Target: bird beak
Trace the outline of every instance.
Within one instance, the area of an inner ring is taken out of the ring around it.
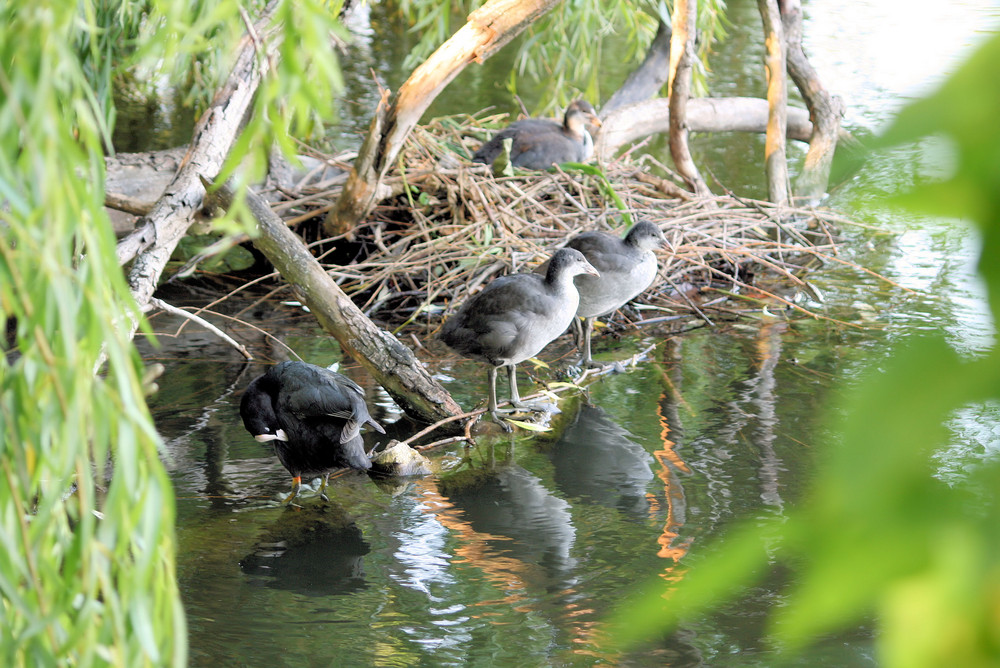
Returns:
[[[285,442],[289,440],[286,433],[281,428],[274,434],[259,434],[254,436],[254,440],[260,443],[267,443],[271,441],[277,440]]]
[[[599,271],[587,262],[585,269],[586,273],[596,277],[600,277]]]
[[[588,119],[591,125],[598,127],[603,126],[601,121],[595,114],[590,114]]]

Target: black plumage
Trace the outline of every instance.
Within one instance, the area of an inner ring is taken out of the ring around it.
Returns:
[[[298,493],[302,477],[323,477],[321,495],[325,489],[329,473],[339,468],[367,470],[372,466],[359,431],[367,423],[380,433],[385,433],[383,428],[370,416],[361,387],[343,375],[315,365],[296,361],[285,361],[271,368],[248,385],[241,401],[240,412],[245,427],[258,442],[271,443],[280,461],[293,477],[293,490],[284,502],[290,502]]]
[[[503,141],[508,138],[512,140],[510,152],[511,165],[528,169],[546,170],[553,165],[568,162],[585,162],[593,152],[593,141],[586,127],[588,123],[597,127],[601,124],[592,105],[584,100],[576,100],[567,107],[562,123],[548,119],[527,118],[515,122],[499,132],[481,146],[473,156],[473,161],[491,165],[503,149]]]

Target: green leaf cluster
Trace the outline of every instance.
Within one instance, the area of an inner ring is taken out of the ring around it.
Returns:
[[[606,68],[612,63],[617,67],[640,62],[645,55],[661,19],[669,23],[672,4],[661,0],[565,0],[530,26],[522,37],[514,42],[517,54],[507,82],[510,93],[523,95],[526,87],[556,92],[555,96],[546,96],[536,114],[551,112],[582,96],[597,103],[608,91],[601,91],[601,82],[613,80]],[[404,67],[413,68],[446,40],[465,22],[465,17],[483,3],[477,2],[442,3],[423,0],[396,0],[396,8],[411,24],[410,30],[421,37],[404,62]],[[725,0],[707,0],[699,5],[698,81],[702,88],[713,44],[725,37]]]
[[[960,409],[1000,399],[1000,362],[996,349],[972,359],[962,358],[938,335],[909,340],[888,361],[842,392],[830,411],[831,441],[824,447],[811,494],[786,518],[745,525],[695,561],[683,582],[666,593],[661,585],[651,585],[649,593],[632,598],[612,621],[613,637],[624,646],[658,635],[730,598],[780,562],[797,571],[796,583],[772,618],[772,635],[778,648],[791,653],[830,632],[872,617],[877,620],[880,660],[886,666],[995,666],[1000,660],[1000,507],[995,493],[1000,487],[1000,461],[987,459],[960,481],[949,485],[936,477],[934,455],[949,443],[948,422]],[[934,93],[907,106],[870,146],[873,151],[932,138],[948,143],[955,156],[952,173],[892,199],[894,204],[924,213],[965,218],[976,225],[983,241],[979,266],[995,318],[1000,308],[1000,133],[995,117],[1000,107],[1000,88],[995,85],[1000,63],[1000,35],[994,34]]]
[[[263,3],[244,6],[234,0],[86,0],[71,3],[52,0],[7,0],[0,8],[0,321],[5,324],[0,378],[0,666],[99,665],[131,666],[187,664],[186,627],[175,579],[174,495],[160,457],[160,442],[144,398],[150,385],[130,337],[131,323],[141,318],[115,256],[115,239],[104,208],[104,158],[115,117],[110,91],[115,77],[138,72],[152,80],[197,72],[213,90],[247,28],[241,9],[252,17]],[[286,35],[283,59],[270,73],[256,100],[256,112],[231,160],[252,174],[273,142],[290,150],[289,129],[305,130],[330,111],[340,80],[330,38],[341,3],[300,0],[280,4],[276,17]]]

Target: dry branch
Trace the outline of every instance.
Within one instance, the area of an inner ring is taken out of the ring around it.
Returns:
[[[618,149],[625,145],[652,134],[669,132],[669,99],[655,98],[618,109],[602,118],[603,125],[595,140],[595,152],[599,160],[609,160]],[[687,105],[687,125],[690,132],[766,132],[768,109],[766,100],[746,97],[729,97],[725,98],[691,98]],[[813,131],[808,112],[797,108],[788,108],[787,134],[789,138],[801,141],[808,141]]]
[[[410,350],[389,334],[374,325],[328,275],[297,237],[260,197],[248,192],[246,196],[247,206],[256,219],[258,235],[253,242],[295,290],[326,331],[336,338],[344,353],[357,360],[410,416],[426,422],[434,422],[459,414],[463,411],[446,391],[426,371]],[[231,206],[233,195],[227,186],[223,186],[211,195],[212,201],[224,208]]]
[[[687,120],[687,106],[690,96],[696,32],[697,0],[676,0],[672,14],[673,31],[670,46],[669,98],[669,143],[671,156],[678,171],[695,193],[700,196],[706,196],[712,194],[693,161],[688,144],[689,127]]]
[[[844,105],[840,98],[831,95],[820,82],[818,75],[809,62],[802,47],[802,13],[800,0],[784,0],[780,3],[781,19],[787,45],[787,68],[809,109],[813,128],[810,138],[810,147],[804,160],[801,172],[796,182],[795,194],[810,203],[817,202],[825,195],[834,154],[841,131],[840,122],[844,112]]]
[[[257,36],[244,38],[232,70],[224,85],[217,91],[211,104],[197,124],[193,140],[178,171],[142,225],[118,244],[119,263],[124,264],[135,257],[129,276],[132,292],[140,308],[144,308],[151,298],[163,271],[178,242],[186,233],[201,205],[205,193],[198,174],[216,175],[236,138],[240,123],[249,107],[262,75],[257,45],[262,41],[269,52],[275,50],[280,43],[282,32],[273,30],[263,35],[279,2],[272,0],[265,8],[255,28]]]
[[[787,119],[786,46],[777,0],[758,0],[758,6],[762,19],[764,34],[768,108],[769,112],[765,145],[765,169],[768,183],[769,199],[777,205],[783,206],[790,200],[789,181],[785,148]]]
[[[326,230],[331,235],[348,234],[385,195],[382,179],[393,166],[408,134],[440,91],[471,62],[481,62],[512,39],[533,21],[557,4],[559,0],[491,0],[470,14],[466,23],[411,74],[390,102],[386,91],[377,107],[368,133],[336,206],[327,219]]]

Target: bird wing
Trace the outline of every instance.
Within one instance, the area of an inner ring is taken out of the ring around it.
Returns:
[[[546,290],[543,277],[527,273],[505,276],[497,279],[468,301],[463,306],[445,325],[440,336],[445,343],[461,353],[484,358],[494,365],[502,365],[538,318],[547,314],[551,307],[551,302],[545,298]]]
[[[584,254],[588,260],[602,275],[616,273],[628,273],[639,259],[634,252],[630,253],[628,248],[622,240],[610,234],[599,232],[585,232],[573,238],[567,243],[567,247],[574,248]]]
[[[482,144],[473,157],[473,161],[490,164],[502,150],[503,140],[509,138],[513,140],[511,151],[512,159],[526,150],[530,150],[530,146],[522,147],[522,142],[528,141],[530,137],[541,134],[562,133],[562,126],[559,122],[548,119],[527,118],[515,122],[497,133],[490,139]]]
[[[357,436],[363,424],[367,423],[381,433],[385,433],[383,428],[370,416],[365,402],[363,389],[346,376],[321,367],[309,366],[309,372],[284,380],[279,401],[299,419],[331,417],[344,421],[340,441],[345,442]]]

